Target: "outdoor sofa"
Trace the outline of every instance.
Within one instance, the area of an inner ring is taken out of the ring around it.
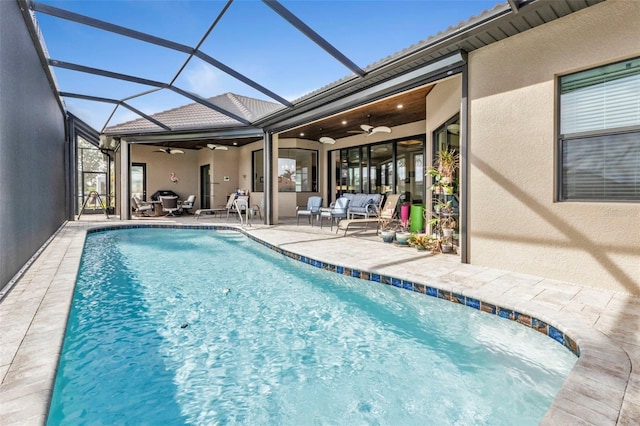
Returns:
[[[365,218],[376,217],[378,213],[382,199],[382,194],[350,193],[345,193],[341,195],[349,199],[347,218],[355,218],[357,215]]]

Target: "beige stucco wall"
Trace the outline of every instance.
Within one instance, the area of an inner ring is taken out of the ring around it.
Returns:
[[[191,194],[198,195],[198,168],[193,166],[197,165],[198,151],[190,150],[185,150],[184,154],[168,155],[163,153],[153,152],[159,147],[150,145],[138,144],[131,144],[131,148],[130,163],[145,163],[147,176],[147,191],[146,198],[150,200],[150,196],[158,190],[171,190],[177,193],[180,199],[185,199]],[[171,173],[175,173],[179,180],[177,184],[172,183],[170,180]]]
[[[640,54],[640,38],[638,30],[640,1],[611,0],[473,52],[469,57],[470,140],[469,206],[470,262],[636,294],[640,294],[640,207],[639,203],[555,202],[556,96],[556,76]]]
[[[196,195],[195,209],[200,208],[202,200],[200,200],[200,167],[208,164],[212,175],[211,206],[225,206],[228,194],[239,188],[242,177],[238,166],[240,153],[240,148],[230,147],[228,151],[203,149],[197,150],[183,149],[184,154],[170,155],[154,152],[159,147],[145,144],[131,144],[131,163],[145,163],[147,174],[147,199],[158,190],[171,190],[177,193],[181,199],[185,199],[191,194]],[[173,171],[179,178],[178,184],[172,184],[169,178]],[[223,180],[225,176],[229,177],[228,181]]]
[[[213,165],[211,169],[212,175],[212,198],[213,196],[212,206],[224,206],[227,202],[228,195],[240,189],[251,189],[245,187],[244,183],[246,179],[242,182],[239,170],[240,149],[235,147],[229,147],[227,151],[221,150],[216,150],[202,149],[209,152],[206,154],[213,156]],[[224,180],[228,177],[229,180]]]

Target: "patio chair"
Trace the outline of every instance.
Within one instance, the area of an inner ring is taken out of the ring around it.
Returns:
[[[321,205],[322,207],[323,198],[319,196],[310,196],[307,201],[306,209],[302,209],[297,206],[296,209],[297,224],[299,225],[300,216],[309,216],[309,223],[313,226],[312,216],[319,216]]]
[[[219,212],[226,212],[228,217],[233,208],[233,202],[235,201],[237,194],[232,192],[228,197],[226,206],[222,207],[205,209],[200,209],[196,210],[194,214],[197,221],[202,214],[215,214]]]
[[[400,196],[400,194],[389,194],[386,199],[382,208],[377,213],[377,217],[373,217],[358,219],[347,219],[339,222],[337,228],[336,233],[340,230],[344,230],[345,237],[347,232],[350,228],[362,227],[364,225],[367,229],[370,224],[376,224],[376,234],[384,223],[388,223],[396,218],[396,212]]]
[[[164,216],[175,216],[175,212],[179,211],[178,202],[178,197],[174,196],[166,197],[168,196],[161,196],[160,199],[162,206],[163,212],[168,213]]]
[[[134,196],[132,198],[132,206],[135,212],[140,216],[147,216],[147,214],[145,213],[152,212],[153,214],[154,208],[154,207],[152,203],[147,202],[140,200],[138,197]]]
[[[397,215],[397,208],[400,198],[400,194],[389,194],[386,199],[382,208],[378,212],[378,219],[385,221],[389,221],[394,219]]]
[[[320,216],[320,223],[321,229],[323,226],[323,222],[326,217],[330,220],[331,231],[332,230],[334,222],[338,223],[343,219],[347,218],[348,210],[349,205],[350,201],[347,197],[339,197],[333,204],[332,202],[328,209],[321,209]]]
[[[188,213],[190,213],[190,211],[193,207],[196,199],[196,195],[189,195],[188,199],[180,204],[180,209],[187,212]]]

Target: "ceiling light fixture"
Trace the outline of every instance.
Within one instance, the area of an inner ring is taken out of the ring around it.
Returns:
[[[398,104],[397,107],[397,109],[402,109],[403,108],[403,104]]]

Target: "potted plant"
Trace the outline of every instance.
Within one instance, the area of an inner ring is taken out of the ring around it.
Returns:
[[[406,246],[409,245],[409,240],[412,234],[405,229],[404,227],[400,227],[396,232],[395,235],[395,239],[398,245]]]
[[[432,184],[430,188],[434,192],[433,209],[436,215],[427,222],[432,226],[439,239],[436,249],[445,253],[453,251],[453,234],[456,226],[455,213],[455,209],[453,205],[454,197],[454,179],[455,173],[459,165],[459,154],[454,149],[448,149],[439,151],[434,166],[429,168],[426,174],[432,177]]]
[[[455,172],[458,168],[459,164],[459,155],[456,150],[452,149],[438,151],[435,163],[434,168],[440,176],[442,182],[452,184]]]
[[[432,253],[437,251],[437,239],[431,235],[425,234],[415,233],[411,233],[408,243],[419,251],[430,250]]]
[[[391,243],[394,241],[396,233],[396,228],[392,220],[381,220],[380,231],[380,235],[384,243]]]
[[[437,200],[435,206],[439,216],[431,218],[427,223],[432,226],[439,235],[440,237],[438,245],[443,253],[447,253],[453,251],[453,238],[454,230],[457,224],[455,219],[454,210],[452,206],[452,200],[442,201],[444,200]]]

